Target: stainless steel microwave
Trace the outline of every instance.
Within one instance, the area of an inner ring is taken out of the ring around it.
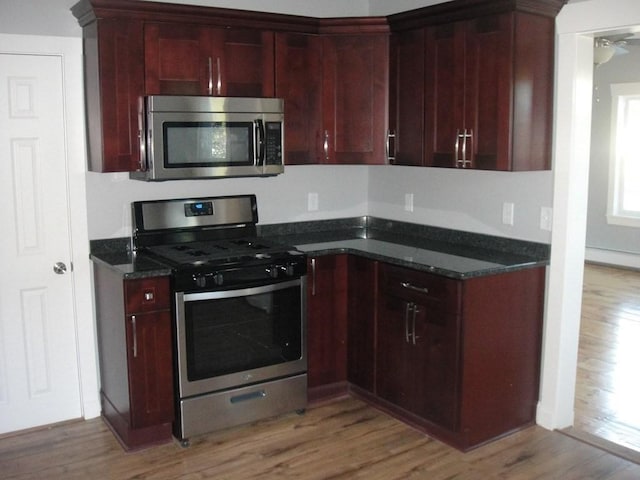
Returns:
[[[148,181],[259,176],[272,176],[284,172],[284,123],[283,100],[274,98],[209,97],[201,96],[157,96],[146,96],[141,104],[141,170],[130,173],[130,178]]]

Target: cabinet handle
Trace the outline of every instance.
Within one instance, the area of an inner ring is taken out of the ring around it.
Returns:
[[[324,130],[324,137],[323,148],[326,162],[327,161],[329,160],[329,134],[328,130]]]
[[[131,318],[132,327],[133,341],[133,354],[134,358],[137,358],[137,332],[136,321],[136,317],[134,314]]]
[[[212,58],[208,56],[208,84],[207,89],[208,95],[212,96],[213,94],[213,79],[212,62]]]
[[[212,57],[208,57],[208,82],[207,91],[210,96],[214,95],[213,74],[213,61]],[[218,97],[221,92],[221,78],[220,57],[216,57],[216,79],[215,93]]]
[[[419,338],[416,334],[416,317],[419,312],[418,306],[414,304],[413,308],[412,323],[412,344],[416,346],[416,339]]]
[[[462,136],[459,129],[457,129],[456,132],[456,136],[454,146],[454,157],[455,165],[457,168],[460,162],[460,140]]]
[[[386,152],[387,158],[390,163],[394,163],[396,158],[395,155],[395,141],[396,135],[394,131],[390,130],[387,131],[386,148]],[[392,154],[391,145],[391,139],[393,139],[393,152]]]
[[[471,165],[471,159],[467,157],[468,143],[471,144],[472,138],[472,131],[470,128],[469,130],[465,129],[464,132],[464,137],[462,151],[462,168],[466,168]],[[472,144],[470,149],[469,147],[470,155],[471,157],[473,150]]]
[[[216,91],[218,96],[221,95],[221,85],[222,81],[221,76],[221,62],[220,57],[216,57],[216,68],[217,74],[216,87]]]
[[[316,259],[312,257],[311,261],[312,275],[312,296],[316,296]]]
[[[455,159],[456,167],[466,168],[471,165],[472,161],[471,158],[467,158],[467,151],[473,152],[473,145],[472,143],[473,129],[465,129],[461,132],[458,128],[456,132],[456,138],[454,147],[455,151]],[[461,139],[462,141],[462,145],[460,149]],[[468,144],[472,144],[469,149]]]
[[[401,286],[407,289],[408,289],[422,293],[428,294],[429,292],[428,288],[426,287],[419,287],[415,286],[408,282],[401,282]]]
[[[405,304],[405,313],[404,317],[405,323],[405,339],[406,343],[410,343],[409,322],[409,316],[411,311],[413,307],[413,305],[410,301]]]

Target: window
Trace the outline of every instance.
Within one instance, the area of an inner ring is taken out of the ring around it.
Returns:
[[[640,83],[611,84],[612,104],[611,157],[609,179],[609,194],[607,214],[607,222],[611,224],[640,227],[640,144],[638,140],[640,136]]]

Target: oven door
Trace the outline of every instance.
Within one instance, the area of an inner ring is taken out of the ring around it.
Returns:
[[[189,293],[179,292],[175,293],[176,301],[179,393],[181,398],[228,389],[306,372],[307,368],[306,341],[306,276],[294,280],[257,287],[233,290]]]

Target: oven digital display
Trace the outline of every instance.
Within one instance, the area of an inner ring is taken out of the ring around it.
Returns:
[[[184,206],[185,210],[185,214],[187,217],[200,216],[204,216],[213,215],[213,204],[210,200],[205,202],[200,202],[186,203]]]

